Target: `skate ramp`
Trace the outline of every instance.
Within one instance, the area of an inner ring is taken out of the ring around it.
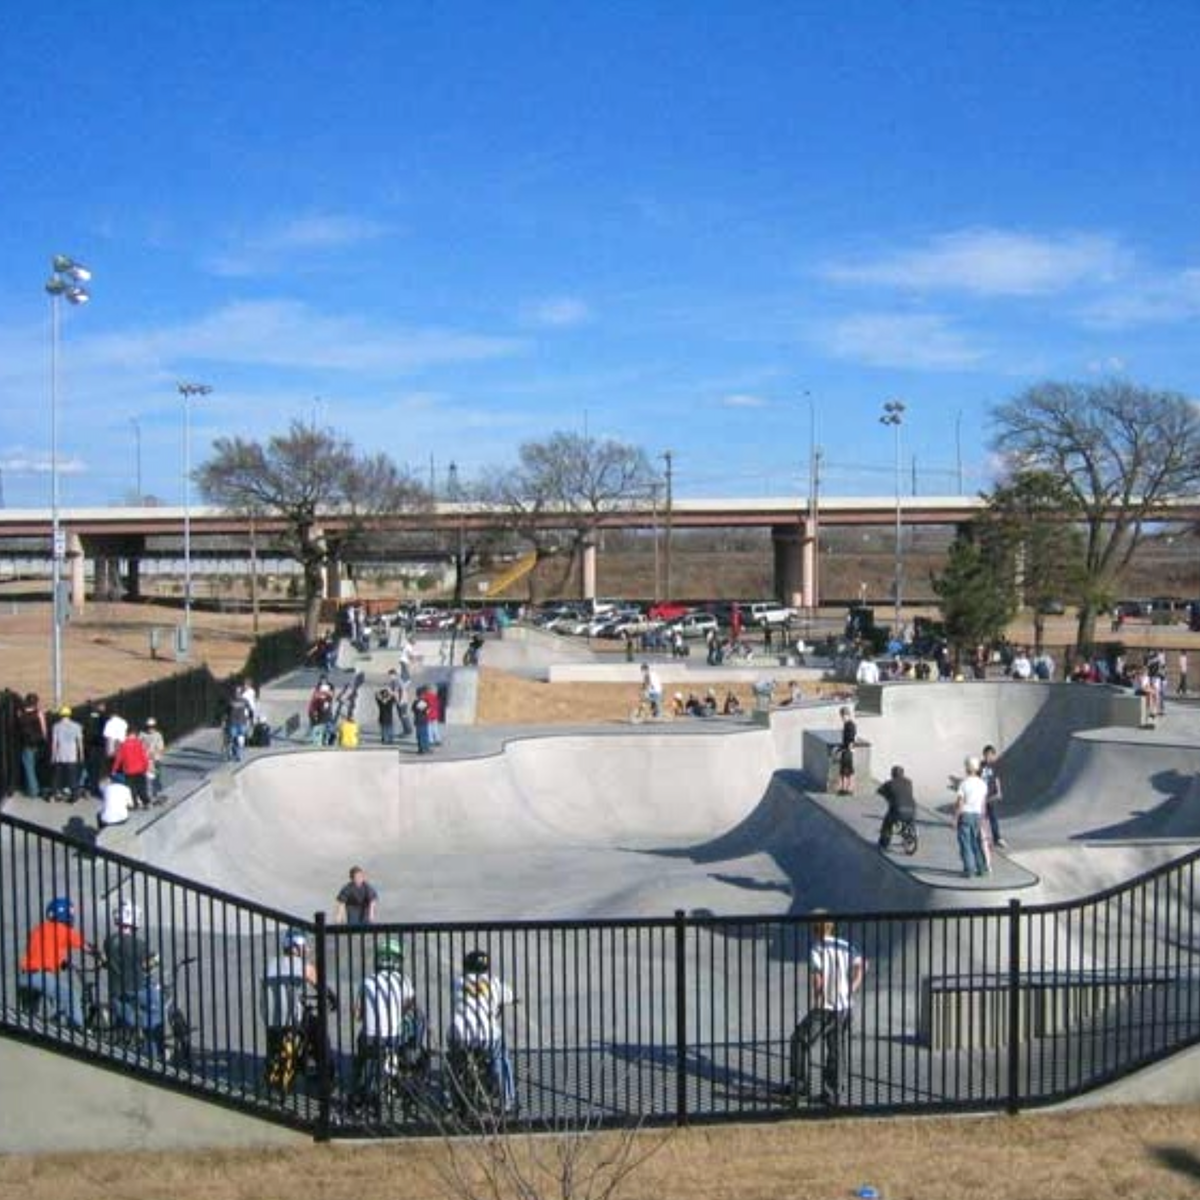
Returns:
[[[935,808],[951,802],[967,756],[979,754],[986,743],[995,745],[1004,764],[1005,811],[1015,814],[1031,806],[1052,787],[1067,754],[1072,733],[1107,727],[1136,727],[1140,722],[1141,700],[1120,689],[1096,685],[1051,684],[1003,680],[955,683],[922,683],[891,685],[879,689],[881,715],[863,714],[858,721],[861,736],[871,742],[874,773],[882,778],[893,763],[902,764],[913,780],[919,802]]]
[[[1075,841],[1125,841],[1159,839],[1183,841],[1200,839],[1200,793],[1197,782],[1200,765],[1200,745],[1165,733],[1106,729],[1076,732],[1069,739],[1063,761],[1051,787],[1043,796],[1014,806],[1005,826],[1010,841],[1018,848]]]

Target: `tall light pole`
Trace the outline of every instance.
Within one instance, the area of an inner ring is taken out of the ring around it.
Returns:
[[[819,602],[819,519],[820,453],[816,439],[817,428],[815,401],[807,389],[803,394],[808,405],[810,442],[809,463],[809,537],[811,542],[810,571],[808,590],[810,617],[815,617]]]
[[[664,568],[664,599],[670,601],[672,597],[672,536],[673,514],[673,451],[667,450],[661,456],[665,463],[665,545]]]
[[[182,648],[186,656],[190,656],[191,638],[191,615],[192,593],[191,566],[190,476],[191,472],[190,427],[190,406],[193,398],[209,395],[213,390],[210,385],[180,381],[176,387],[183,399],[184,415],[184,453],[183,472],[184,494],[184,644]]]
[[[65,255],[55,255],[52,259],[52,272],[44,287],[50,298],[51,322],[50,370],[52,525],[52,687],[54,707],[60,706],[63,698],[62,633],[64,610],[62,591],[62,564],[65,557],[65,535],[61,527],[58,458],[58,357],[60,334],[60,305],[63,300],[74,306],[85,304],[91,297],[84,285],[91,280],[91,273],[86,267]]]
[[[883,414],[879,419],[881,423],[893,427],[895,438],[895,557],[893,638],[900,638],[902,599],[902,542],[901,483],[902,473],[901,450],[901,428],[906,405],[899,400],[886,402],[883,406]]]
[[[658,512],[658,481],[653,481],[650,486],[652,517],[653,562],[654,573],[653,598],[656,604],[661,598],[660,585],[661,575]]]

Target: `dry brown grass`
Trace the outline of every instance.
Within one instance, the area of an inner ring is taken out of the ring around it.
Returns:
[[[149,604],[94,603],[64,626],[63,649],[64,700],[72,704],[176,673],[189,665],[175,662],[171,654],[172,629],[183,621],[180,609]],[[5,676],[0,683],[20,693],[35,692],[46,701],[51,695],[51,626],[49,605],[45,603],[0,601],[0,648],[4,656]],[[252,616],[245,614],[222,614],[197,610],[193,614],[193,665],[206,663],[218,679],[242,669],[254,640]],[[263,612],[259,626],[263,632],[296,622],[292,617]],[[163,630],[161,658],[151,657],[150,630]]]
[[[627,1183],[619,1195],[625,1200],[819,1200],[853,1196],[865,1184],[873,1185],[886,1200],[1094,1200],[1137,1197],[1149,1200],[1192,1200],[1200,1191],[1200,1107],[1140,1107],[1014,1117],[797,1122],[763,1126],[709,1127],[679,1131]],[[374,1146],[312,1146],[289,1150],[0,1157],[0,1200],[108,1200],[297,1200],[421,1200],[442,1196],[456,1199],[443,1180],[445,1149],[437,1140]]]

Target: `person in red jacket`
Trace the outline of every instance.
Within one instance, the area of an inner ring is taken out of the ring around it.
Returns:
[[[133,796],[133,808],[149,808],[151,804],[148,780],[150,765],[148,752],[135,731],[131,728],[118,748],[111,765],[112,775],[122,775]]]
[[[428,706],[429,738],[430,745],[435,747],[442,744],[441,722],[443,717],[441,710],[440,696],[436,687],[429,686],[425,689]]]

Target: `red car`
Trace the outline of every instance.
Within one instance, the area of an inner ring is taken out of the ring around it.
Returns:
[[[648,612],[649,619],[667,622],[675,620],[686,615],[692,611],[691,606],[676,602],[665,601],[652,605]]]

